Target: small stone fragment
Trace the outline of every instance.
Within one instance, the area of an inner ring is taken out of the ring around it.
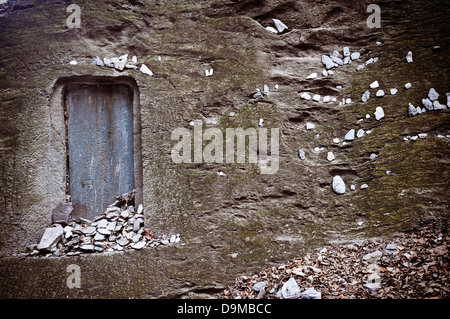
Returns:
[[[140,241],[136,243],[131,245],[132,248],[138,250],[142,249],[146,244],[146,242],[144,241]]]
[[[312,288],[313,287],[309,288],[300,294],[300,298],[305,299],[321,299],[321,292],[314,290],[316,289]]]
[[[143,73],[151,76],[153,75],[153,72],[144,64],[142,64],[139,70]]]
[[[330,69],[336,66],[336,65],[331,58],[327,55],[322,55],[321,62],[325,65],[326,69]]]
[[[409,89],[408,90],[412,88],[412,84],[408,82],[408,83],[405,84],[405,89]]]
[[[279,33],[283,32],[285,30],[289,28],[280,20],[278,19],[272,19],[275,24],[276,27]]]
[[[381,108],[383,107],[377,107],[374,114],[377,121],[382,120],[380,119],[384,118],[385,114],[383,109]]]
[[[374,89],[379,87],[379,85],[378,81],[375,81],[371,83],[370,86],[371,89]]]
[[[316,72],[315,72],[313,73],[312,73],[308,76],[306,77],[307,81],[309,79],[314,79],[318,77],[316,76],[318,76]]]
[[[409,102],[408,111],[409,116],[413,116],[417,115],[417,111],[415,107],[410,103]]]
[[[343,47],[343,56],[345,57],[349,57],[350,55],[350,48],[348,47]]]
[[[370,98],[370,93],[369,91],[365,91],[362,96],[361,100],[363,101],[361,102],[367,102]]]
[[[363,137],[365,133],[366,132],[362,129],[359,129],[357,132],[356,136],[359,138]]]
[[[281,296],[285,299],[292,299],[297,298],[299,297],[300,289],[297,283],[294,278],[291,278],[282,286],[281,291]]]
[[[49,250],[58,243],[59,240],[62,239],[64,232],[62,226],[58,224],[56,227],[54,227],[46,228],[43,235],[37,248],[40,251],[45,251]]]
[[[435,90],[436,89],[432,88],[429,91],[428,96],[431,101],[434,101],[438,99],[439,95]]]
[[[327,159],[328,161],[332,161],[336,158],[335,157],[333,153],[333,151],[332,153],[331,151],[327,153]]]
[[[376,97],[381,97],[385,95],[384,91],[380,89],[380,91],[379,89],[376,93]]]
[[[413,61],[412,53],[410,50],[407,54],[406,59],[408,63],[414,62]]]
[[[355,138],[355,129],[352,129],[348,131],[344,138],[345,138],[346,141],[353,141]]]
[[[429,110],[433,110],[433,103],[429,100],[431,99],[426,98],[424,99],[422,99],[422,103],[428,111]]]
[[[332,186],[333,190],[338,194],[344,194],[346,189],[345,183],[344,182],[342,178],[338,175],[336,175],[333,179]]]
[[[273,33],[277,34],[278,32],[278,30],[271,26],[267,26],[266,29],[267,30]]]
[[[352,54],[351,52],[350,58],[351,56],[351,60],[356,60],[360,58],[360,53],[358,52],[353,52]]]

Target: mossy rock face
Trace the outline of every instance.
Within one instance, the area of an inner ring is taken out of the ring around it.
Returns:
[[[440,103],[446,104],[445,93],[450,91],[449,29],[445,1],[391,1],[381,4],[382,28],[368,29],[366,23],[368,1],[330,2],[276,0],[269,3],[213,1],[75,1],[81,6],[81,29],[69,29],[66,25],[66,4],[56,1],[39,2],[30,0],[0,18],[0,118],[0,200],[2,210],[0,243],[1,255],[23,252],[27,245],[38,242],[45,228],[50,226],[51,209],[65,199],[65,172],[51,165],[55,151],[53,142],[64,147],[64,134],[54,128],[63,117],[63,101],[54,101],[57,80],[61,78],[96,76],[112,81],[120,75],[136,80],[139,94],[145,223],[155,235],[180,233],[182,244],[130,252],[65,258],[1,258],[2,297],[147,298],[213,295],[233,281],[235,277],[305,253],[308,249],[368,236],[382,236],[411,229],[426,218],[447,218],[448,202],[445,193],[449,186],[449,138],[437,139],[436,134],[450,135],[449,110],[433,111],[412,118],[407,115],[408,102],[418,106],[432,86],[440,93]],[[170,154],[176,142],[170,139],[175,128],[194,129],[188,124],[194,120],[203,120],[203,130],[216,127],[225,135],[227,128],[259,129],[259,119],[264,119],[262,128],[279,128],[279,170],[274,174],[261,174],[260,163],[173,163]],[[310,73],[322,73],[321,57],[345,46],[362,54],[360,60],[334,70],[334,76],[305,80]],[[109,68],[90,65],[92,58],[119,56],[126,53],[138,56],[138,65],[144,63],[155,73],[151,77],[134,69],[119,73]],[[301,99],[300,92],[304,92],[352,99],[353,104],[318,103]],[[82,289],[67,289],[67,265],[79,264],[82,272]],[[345,145],[331,143],[334,136],[342,139],[350,128],[369,130],[373,132]],[[356,189],[339,196],[332,191],[331,180],[339,173],[348,186],[355,183]],[[366,103],[361,103],[361,95],[376,79],[387,95],[376,99],[374,90],[370,90],[372,98]],[[264,28],[273,24],[271,18],[279,18],[290,27],[284,34],[273,34]],[[252,98],[258,87],[262,91],[265,83],[271,90],[261,99]],[[380,58],[360,72],[354,69],[371,57]],[[372,115],[378,105],[384,109],[385,117],[377,122]],[[402,137],[428,133],[427,139],[404,141]],[[299,160],[298,149],[306,150],[306,161]],[[406,63],[405,56],[412,50],[414,63]],[[331,150],[337,158],[330,163],[325,157]],[[313,131],[305,130],[306,121],[316,124]],[[206,78],[204,70],[214,69],[214,75]],[[394,97],[387,92],[394,87],[400,91]],[[413,84],[411,91],[403,88],[407,81]],[[53,111],[59,109],[51,103],[62,104],[56,117]],[[368,160],[371,153],[379,155],[374,161]],[[368,189],[360,190],[362,183],[368,183]],[[326,149],[320,153],[313,150],[317,147]]]

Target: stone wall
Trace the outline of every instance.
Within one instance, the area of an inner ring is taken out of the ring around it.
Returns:
[[[419,1],[381,1],[383,29],[369,29],[366,23],[368,1],[246,1],[75,1],[81,8],[81,28],[67,28],[68,1],[17,0],[0,19],[0,208],[0,250],[3,257],[23,251],[27,245],[38,242],[45,228],[50,226],[52,208],[66,199],[65,131],[63,116],[64,84],[73,81],[128,83],[137,92],[135,106],[140,119],[135,122],[135,144],[143,158],[136,159],[135,174],[142,177],[142,185],[137,185],[137,200],[145,205],[145,225],[156,235],[181,234],[183,245],[177,253],[133,252],[131,259],[165,257],[164,263],[153,261],[162,274],[167,265],[174,265],[168,277],[156,279],[161,285],[172,284],[189,292],[189,281],[201,287],[210,287],[216,275],[220,287],[239,272],[301,254],[310,247],[409,229],[422,217],[445,215],[446,199],[441,195],[448,186],[448,141],[434,138],[407,146],[401,138],[414,133],[448,134],[448,110],[410,119],[407,113],[408,102],[419,103],[432,86],[444,96],[449,91],[448,34],[438,2],[427,8]],[[258,127],[261,118],[264,128],[280,128],[280,167],[275,175],[262,174],[259,164],[176,164],[171,160],[172,132],[176,127],[192,130],[191,121],[202,120],[203,128]],[[346,47],[361,54],[359,62],[337,68],[332,75],[322,76],[321,56]],[[117,57],[125,54],[138,56],[138,66],[145,63],[154,75],[149,75],[134,69],[118,70],[91,64],[92,58]],[[375,79],[387,90],[392,86],[401,90],[395,100],[389,96],[362,104],[361,95]],[[333,144],[333,137],[343,139],[348,130],[361,127],[374,133],[346,144]],[[356,191],[338,195],[333,192],[332,179],[339,174],[348,185],[357,184]],[[303,92],[333,97],[337,102],[325,103],[301,99]],[[279,35],[267,30],[267,26],[275,27],[272,18],[281,19],[289,28]],[[422,15],[427,16],[439,32],[424,31]],[[386,117],[380,121],[374,120],[373,111],[382,104]],[[427,159],[444,168],[443,174],[422,164]],[[357,72],[357,65],[378,56],[380,60]],[[264,84],[271,90],[260,99],[254,97],[257,87],[263,92]],[[404,60],[409,49],[415,51],[412,65]],[[417,89],[406,92],[400,88],[408,81]],[[156,288],[145,296],[165,295]],[[195,272],[198,262],[206,268],[204,273]],[[333,151],[336,160],[327,161],[327,151]],[[350,97],[353,103],[343,106],[338,102]],[[305,150],[306,161],[299,158],[299,149]],[[28,268],[45,261],[27,261]],[[380,156],[374,162],[368,158],[373,152]],[[312,131],[306,129],[306,122],[316,124]],[[312,72],[318,72],[318,78],[306,79]],[[96,262],[83,256],[87,266]],[[205,76],[205,71],[213,68],[213,76]],[[403,190],[402,204],[398,205],[399,193]],[[359,188],[364,182],[370,186],[364,190]],[[387,169],[394,173],[389,177],[384,173]]]

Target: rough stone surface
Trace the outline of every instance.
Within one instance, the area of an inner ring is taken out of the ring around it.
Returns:
[[[189,239],[175,249],[167,244],[157,252],[147,249],[112,254],[96,253],[76,258],[82,268],[83,288],[69,290],[72,297],[184,297],[204,291],[216,291],[245,271],[304,252],[309,248],[335,238],[409,229],[417,219],[440,214],[448,204],[443,194],[449,178],[445,174],[446,152],[431,137],[422,143],[402,142],[401,136],[427,131],[446,135],[447,112],[435,112],[409,120],[406,108],[408,102],[418,105],[432,86],[441,93],[449,91],[448,59],[442,39],[448,38],[445,23],[435,23],[433,28],[424,27],[431,21],[445,21],[445,10],[438,10],[443,1],[418,2],[404,10],[403,2],[383,10],[383,46],[375,46],[378,30],[367,28],[366,2],[339,2],[269,1],[261,5],[247,1],[101,1],[95,0],[82,2],[81,28],[69,29],[66,25],[68,2],[23,0],[1,18],[0,39],[0,136],[0,201],[2,211],[0,241],[2,277],[2,295],[11,298],[23,296],[67,298],[68,290],[61,278],[72,258],[28,258],[18,261],[10,254],[22,252],[26,246],[38,242],[45,228],[51,224],[51,211],[58,203],[70,200],[67,194],[64,93],[69,84],[107,85],[120,82],[134,90],[134,132],[136,159],[136,191],[145,205],[145,225],[157,236],[177,231]],[[186,128],[193,132],[188,122],[202,118],[218,117],[214,128],[258,128],[258,119],[263,117],[267,128],[280,127],[280,165],[276,175],[261,175],[257,164],[246,163],[174,163],[169,153],[177,141],[170,139],[174,128]],[[356,127],[358,117],[374,110],[377,104],[360,105],[360,96],[374,79],[400,89],[409,80],[415,88],[383,99],[383,107],[390,121],[365,120]],[[371,180],[369,189],[354,196],[330,196],[329,182],[338,170],[365,180],[389,168],[397,175]],[[345,46],[361,54],[359,63],[333,68],[336,75],[304,83],[306,75],[324,68],[319,58]],[[117,57],[123,54],[139,56],[137,68],[144,64],[155,73],[151,76],[134,69],[119,70],[90,64],[93,57]],[[375,128],[370,137],[354,143],[331,145],[333,137],[342,137],[350,127],[369,128]],[[351,97],[354,102],[345,107],[300,99],[298,91],[327,96]],[[298,149],[312,150],[316,146],[332,148],[341,167],[325,161],[325,153],[311,154],[306,164],[296,159]],[[255,101],[250,95],[266,83],[272,88],[276,81],[280,89]],[[273,34],[263,27],[274,26],[272,18],[278,18],[290,27],[282,34]],[[366,165],[367,154],[375,150],[384,156],[381,166]],[[375,56],[380,56],[378,63],[356,73],[356,66]],[[305,121],[317,123],[315,133],[301,134]],[[356,230],[353,216],[365,218],[364,231]],[[406,51],[414,48],[415,62],[408,65],[404,59]],[[205,78],[204,70],[212,67],[215,75]],[[301,209],[302,220],[291,218]],[[316,237],[306,239],[299,234],[312,234]],[[437,44],[443,47],[439,50],[430,50]],[[229,111],[237,112],[233,118],[228,117]],[[227,176],[217,175],[221,169]],[[345,88],[337,92],[338,84]]]

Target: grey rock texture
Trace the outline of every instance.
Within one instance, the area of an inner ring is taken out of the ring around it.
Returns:
[[[404,1],[383,11],[383,46],[376,46],[376,33],[365,25],[367,2],[311,1],[274,0],[265,2],[212,0],[200,1],[85,1],[82,6],[81,28],[71,29],[66,26],[68,2],[24,0],[0,18],[0,185],[1,225],[0,243],[2,282],[1,297],[67,298],[68,292],[63,279],[67,265],[77,259],[83,271],[83,289],[70,292],[72,297],[186,297],[220,290],[241,273],[265,265],[270,261],[304,253],[314,245],[346,236],[362,236],[409,229],[419,217],[442,214],[448,204],[443,195],[448,181],[446,148],[432,138],[406,143],[400,137],[429,131],[446,134],[443,129],[448,121],[447,109],[410,118],[405,109],[409,102],[418,106],[432,85],[440,93],[449,92],[448,57],[445,46],[431,55],[431,48],[448,35],[444,23],[436,23],[434,29],[425,27],[428,20],[444,21],[443,1],[417,1],[404,13]],[[75,83],[86,85],[124,84],[130,87],[133,93],[136,205],[144,203],[145,224],[155,235],[181,233],[182,245],[118,252],[109,256],[106,252],[73,258],[27,258],[19,261],[11,255],[40,240],[43,230],[51,225],[51,210],[60,203],[71,200],[68,192],[65,114],[65,89]],[[218,118],[212,128],[258,128],[258,119],[264,118],[263,128],[280,128],[279,171],[273,175],[260,174],[260,163],[173,163],[169,153],[176,143],[170,135],[178,127],[194,132],[189,121]],[[359,98],[375,78],[383,88],[402,86],[409,81],[415,86],[377,101],[389,116],[389,121],[369,119],[357,124],[359,118],[375,110],[374,98],[363,105]],[[333,75],[305,82],[306,75],[325,69],[320,58],[344,47],[361,54],[356,64],[339,66]],[[91,64],[93,57],[110,58],[137,55],[137,66],[144,64],[153,72],[152,77],[132,68],[118,69]],[[330,179],[338,173],[350,184],[358,185],[376,176],[364,192],[359,189],[347,196],[338,196],[331,190]],[[300,99],[299,92],[352,99],[352,104],[343,106]],[[342,138],[350,127],[367,130],[373,127],[372,135],[347,143],[331,144],[334,137]],[[308,161],[297,159],[297,149],[313,150],[317,146],[332,150],[339,161],[327,162],[325,153],[308,152]],[[264,27],[274,25],[272,18],[278,18],[289,27],[280,34],[274,34]],[[262,89],[264,84],[280,87],[259,99],[251,99],[256,87]],[[378,55],[379,61],[357,72],[356,66]],[[365,218],[364,232],[355,229],[355,216]],[[403,58],[410,48],[414,48],[414,63],[407,64]],[[384,156],[367,165],[368,156],[373,150]],[[314,132],[304,131],[306,121],[317,123]],[[396,176],[377,175],[387,169],[394,171]],[[213,68],[214,75],[206,77],[204,71]],[[398,199],[403,189],[402,206]],[[299,234],[313,234],[308,239]]]

